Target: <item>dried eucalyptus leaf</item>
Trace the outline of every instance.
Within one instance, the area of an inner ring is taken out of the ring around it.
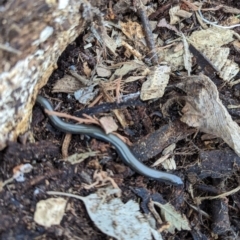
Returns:
[[[134,70],[138,69],[138,70],[142,68],[145,69],[148,67],[141,61],[137,60],[132,60],[134,61],[125,62],[122,67],[117,69],[112,76],[111,75],[110,81],[115,79],[119,77],[120,76],[124,76],[130,72]]]
[[[143,214],[139,210],[139,204],[131,200],[124,204],[120,198],[115,198],[112,194],[116,194],[119,189],[106,188],[104,189],[99,189],[97,192],[87,196],[88,197],[83,197],[71,194],[62,193],[58,192],[48,192],[48,194],[60,195],[64,196],[73,197],[83,201],[88,212],[89,216],[96,226],[104,233],[116,239],[121,240],[130,240],[128,239],[136,240],[140,239],[149,240],[155,239],[156,240],[162,240],[161,234],[157,231],[151,227],[149,223]]]
[[[240,129],[237,123],[233,121],[230,115],[227,110],[224,106],[219,98],[219,94],[216,85],[208,77],[204,75],[194,76],[188,77],[182,82],[176,85],[181,89],[187,93],[187,95],[184,99],[186,103],[182,110],[183,115],[181,120],[190,126],[198,128],[201,131],[210,134],[214,135],[221,138],[235,151],[238,156],[240,156]]]
[[[64,77],[58,80],[57,81],[53,86],[52,92],[54,93],[58,92],[69,93],[73,93],[82,87],[84,85],[81,82],[74,77],[66,74]]]
[[[173,234],[175,233],[175,229],[180,230],[178,231],[185,230],[191,230],[189,223],[185,215],[180,213],[176,211],[174,207],[170,204],[169,203],[165,204],[157,203],[159,202],[155,202],[153,203],[159,207],[160,207],[161,215],[164,220],[170,223],[170,227],[167,230]]]

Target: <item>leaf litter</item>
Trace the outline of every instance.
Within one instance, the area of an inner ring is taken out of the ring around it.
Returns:
[[[156,30],[155,27],[156,23],[151,24],[150,30],[166,32],[171,31],[176,35],[171,40],[161,39],[155,33],[153,41],[155,45],[154,52],[159,61],[157,65],[151,67],[151,59],[145,32],[142,25],[134,18],[129,17],[127,21],[104,21],[104,31],[100,32],[96,25],[91,26],[90,30],[84,37],[84,50],[93,50],[97,56],[96,64],[92,67],[89,61],[78,59],[82,65],[82,74],[70,71],[54,83],[52,93],[63,93],[74,94],[79,103],[85,105],[103,100],[107,102],[118,102],[122,100],[123,93],[129,84],[136,82],[141,83],[140,97],[144,101],[152,102],[163,99],[170,98],[169,102],[175,101],[182,109],[178,111],[181,121],[192,127],[196,128],[197,133],[208,133],[220,138],[232,148],[238,156],[240,156],[239,135],[239,126],[232,118],[220,99],[218,89],[210,78],[202,74],[196,76],[191,74],[194,69],[194,56],[189,50],[189,44],[193,44],[216,69],[216,75],[233,86],[234,80],[239,71],[239,66],[231,56],[230,47],[232,43],[235,49],[239,52],[239,39],[235,40],[235,30],[220,28],[220,24],[216,23],[215,26],[204,18],[198,7],[202,7],[202,13],[211,11],[211,14],[222,9],[225,12],[230,12],[234,14],[239,14],[238,9],[222,5],[209,8],[203,8],[205,4],[198,2],[193,3],[183,0],[181,4],[163,5],[169,12],[169,16],[159,17]],[[119,198],[107,196],[115,194],[120,190],[115,188],[111,190],[107,189],[101,190],[84,197],[56,192],[52,194],[78,198],[83,201],[90,217],[97,227],[106,234],[117,239],[142,239],[145,233],[144,239],[152,239],[153,234],[158,239],[162,239],[160,234],[151,227],[139,210],[139,204],[131,200],[124,204]],[[182,230],[186,230],[192,233],[190,225],[185,215],[176,210],[179,203],[165,204],[155,203],[160,210],[163,220],[169,222],[164,226],[164,231],[174,234],[177,229],[177,235]],[[90,157],[98,157],[98,152],[88,152],[81,154],[74,154],[67,158],[71,163],[76,165]],[[168,157],[172,165],[162,163],[164,169],[179,169],[179,161],[177,165],[173,150],[169,153],[163,151],[164,157],[154,164],[154,166]],[[196,16],[196,20],[204,29],[192,30],[183,34],[187,21],[192,20],[192,16]],[[110,175],[103,173],[99,175],[95,172],[93,178],[96,182],[88,188],[97,187],[109,179]],[[101,118],[100,121],[93,117],[89,117],[85,120],[52,112],[60,116],[78,120],[82,123],[97,124],[103,124]],[[115,110],[114,113],[122,129],[127,129],[128,124],[121,110]],[[131,4],[127,1],[118,1],[112,8],[119,13],[124,9],[129,11]],[[238,191],[238,186],[232,191],[212,197],[203,197],[202,200],[225,197]],[[46,220],[36,221],[41,225],[48,227],[54,224],[60,224],[61,219],[50,223]],[[113,130],[117,129],[116,122],[109,124],[104,119],[106,132],[110,132],[113,124]],[[186,96],[180,96],[175,92],[168,92],[173,86],[183,91]],[[149,15],[156,10],[156,4],[154,4],[145,11]],[[223,27],[239,23],[228,18],[228,23],[222,22]],[[116,63],[116,58],[120,56],[119,48],[125,53],[120,62]],[[94,50],[95,42],[102,46],[102,51]],[[171,77],[177,75],[189,77],[180,77],[172,84]],[[191,228],[199,232],[199,225]],[[136,13],[137,6],[130,8]],[[114,11],[109,16],[114,19]],[[107,55],[112,57],[106,60]],[[198,207],[200,213],[202,206]],[[176,194],[182,195],[176,190]]]
[[[170,106],[169,102],[173,102],[173,100],[184,102],[182,110],[181,121],[201,132],[211,134],[222,139],[240,156],[239,135],[240,134],[238,125],[234,121],[220,100],[217,88],[212,81],[212,80],[202,74],[197,76],[191,76],[193,64],[193,55],[189,50],[189,44],[193,44],[196,49],[201,52],[206,59],[217,71],[218,76],[227,82],[231,82],[239,71],[239,67],[234,61],[229,59],[230,49],[227,45],[234,41],[234,31],[229,29],[223,29],[216,26],[212,27],[208,27],[205,20],[198,10],[200,4],[183,1],[187,7],[183,10],[179,4],[169,9],[170,20],[169,24],[164,17],[158,22],[158,27],[164,29],[168,29],[175,32],[178,38],[170,44],[164,46],[162,41],[158,41],[154,38],[154,42],[159,44],[157,47],[157,52],[159,63],[157,66],[149,67],[149,63],[142,61],[147,54],[148,48],[145,38],[146,33],[138,22],[131,20],[125,22],[121,21],[117,24],[106,23],[107,28],[113,32],[109,37],[106,30],[102,35],[97,33],[96,29],[92,29],[92,37],[99,39],[116,58],[116,48],[122,46],[125,50],[124,54],[127,59],[134,56],[134,60],[124,62],[110,65],[102,59],[96,68],[96,74],[102,82],[100,86],[102,89],[105,100],[112,102],[121,100],[121,95],[124,88],[125,84],[140,80],[146,79],[142,84],[140,97],[144,102],[151,99],[155,100],[163,97],[168,86],[171,72],[178,71],[187,70],[188,77],[182,77],[180,83],[176,83],[175,86],[185,92],[187,96],[173,97],[168,100],[165,105]],[[136,211],[140,211],[138,205],[133,201],[123,204],[119,198],[113,198],[107,203],[103,202],[98,196],[99,191],[86,197],[76,197],[84,202],[90,217],[95,224],[102,231],[108,235],[120,239],[127,239],[134,238],[133,231],[138,237],[142,236],[141,227],[134,223],[133,225],[138,228],[137,235],[134,228],[126,229],[124,223],[128,222],[131,226],[130,222]],[[166,204],[154,203],[160,210],[162,218],[170,224],[165,225],[164,230],[174,234],[175,230],[190,230],[191,228],[186,216],[175,210],[174,206],[168,203]],[[181,20],[190,18],[195,13],[198,21],[204,29],[202,30],[193,31],[189,36],[185,35],[173,25],[178,23],[182,29],[184,26]],[[166,150],[163,155],[153,166],[161,163],[165,169],[177,169],[174,157],[170,157],[173,153]],[[99,93],[94,87],[93,82],[85,88],[89,93],[89,97],[85,100],[78,97],[80,103],[86,104],[93,100]],[[119,110],[114,110],[113,112],[123,128],[127,126],[126,121]],[[145,239],[151,239],[152,230],[146,230],[150,227],[145,225],[145,233],[150,234]],[[118,218],[124,212],[125,221],[115,218],[118,209]],[[109,222],[113,220],[120,229],[109,229],[114,225]],[[85,74],[90,76],[90,70],[85,63]],[[96,186],[100,183],[98,178],[97,182],[90,186]],[[113,130],[118,129],[115,121]],[[110,124],[106,122],[105,129]],[[112,204],[119,208],[112,208]],[[84,87],[77,91],[83,91]],[[103,124],[103,117],[100,123]],[[62,192],[57,194],[64,195]],[[107,133],[111,131],[106,129]],[[124,236],[121,235],[124,230]],[[126,208],[130,205],[130,209]],[[129,212],[129,216],[125,214]],[[235,45],[237,49],[236,41]]]
[[[70,197],[75,198],[80,200],[84,203],[90,218],[99,229],[107,235],[116,239],[131,239],[162,240],[161,234],[152,228],[147,220],[143,214],[139,210],[139,204],[132,200],[130,200],[124,204],[121,199],[113,196],[120,190],[118,189],[106,188],[104,189],[100,189],[95,193],[90,194],[86,197],[82,197],[74,194],[50,191],[46,193],[52,195],[56,195]]]
[[[184,99],[186,103],[182,110],[183,115],[180,120],[193,127],[194,127],[205,133],[212,134],[223,139],[240,157],[240,129],[238,125],[232,118],[224,106],[219,98],[219,94],[216,86],[208,77],[203,75],[198,76],[193,76],[185,78],[181,83],[177,84],[177,88],[178,87],[187,93],[187,95]]]

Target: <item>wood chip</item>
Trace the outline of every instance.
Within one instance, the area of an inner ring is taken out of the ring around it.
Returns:
[[[100,120],[99,120],[103,129],[104,129],[105,133],[108,134],[112,132],[117,130],[118,128],[118,127],[114,120],[111,116],[108,116],[100,118]]]

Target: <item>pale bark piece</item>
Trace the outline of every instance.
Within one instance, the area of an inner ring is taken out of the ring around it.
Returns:
[[[158,98],[162,97],[164,95],[165,89],[167,85],[169,80],[169,76],[171,69],[169,66],[165,65],[159,65],[161,66],[156,66],[152,71],[152,73],[148,76],[147,80],[143,83],[141,90],[141,94],[140,96],[143,101],[151,99]]]
[[[37,203],[36,210],[34,214],[34,221],[40,225],[44,226],[45,227],[49,227],[53,225],[59,225],[64,215],[65,209],[66,208],[67,200],[64,199],[60,197],[58,198],[51,198],[44,200],[42,200]]]
[[[240,69],[238,64],[236,63],[232,60],[227,59],[227,60],[222,70],[219,75],[223,80],[227,81],[231,81],[238,73]]]
[[[108,70],[106,66],[100,65],[101,66],[97,66],[96,69],[97,75],[100,77],[110,77],[111,75],[111,71],[109,69]]]
[[[0,149],[4,148],[9,140],[14,141],[19,134],[25,132],[28,127],[32,112],[32,108],[36,98],[39,89],[45,85],[52,72],[56,67],[56,63],[60,55],[65,49],[84,29],[87,23],[86,19],[91,18],[93,12],[90,3],[84,0],[48,1],[38,0],[40,1],[28,1],[21,0],[17,1],[8,1],[6,5],[2,6],[0,20],[1,24],[0,31],[0,41],[1,45],[10,47],[14,52],[0,49],[0,110]]]
[[[189,39],[193,42],[194,46],[201,46],[216,47],[220,47],[227,44],[232,41],[234,40],[233,35],[234,31],[229,29],[225,29],[214,27],[204,30],[196,31],[195,31],[192,33]]]
[[[182,48],[176,50],[178,51],[174,51],[177,49],[174,47],[172,47],[168,49],[165,49],[161,52],[160,57],[171,66],[171,70],[173,71],[182,70],[184,67],[184,59],[183,57],[184,53],[184,49]]]
[[[183,115],[180,120],[192,127],[196,127],[201,131],[207,133],[212,134],[223,139],[236,153],[240,157],[240,129],[237,123],[233,121],[230,115],[227,110],[224,106],[219,98],[219,94],[216,85],[208,77],[204,75],[194,76],[188,77],[176,86],[178,87],[187,93],[187,97],[184,97],[186,103],[182,110]]]
[[[106,116],[101,118],[99,119],[101,120],[99,120],[103,129],[104,129],[105,133],[108,134],[117,130],[118,128],[118,126],[114,120],[111,116]]]
[[[221,47],[235,40],[233,39],[234,31],[229,29],[223,29],[214,27],[207,29],[193,32],[189,39],[197,49],[205,55],[215,67],[219,72],[220,77],[225,81],[230,81],[236,76],[239,71],[239,65],[233,61],[228,59],[230,51],[229,47]]]
[[[175,15],[185,19],[188,18],[190,18],[192,15],[193,14],[189,12],[181,9],[178,11],[177,12]]]
[[[199,47],[199,44],[198,46],[198,50],[204,54],[211,62],[216,68],[216,69],[221,70],[227,62],[230,51],[230,49],[226,47],[213,47],[205,46]]]

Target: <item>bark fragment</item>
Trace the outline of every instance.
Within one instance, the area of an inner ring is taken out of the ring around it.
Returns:
[[[90,4],[84,0],[50,1],[41,0],[36,2],[20,0],[18,1],[8,1],[2,9],[0,20],[0,44],[4,46],[9,46],[16,50],[15,53],[0,49],[0,56],[1,60],[0,67],[0,107],[1,111],[0,124],[0,150],[5,147],[7,141],[14,141],[19,134],[25,132],[28,127],[33,105],[38,91],[47,81],[52,72],[56,67],[56,63],[59,57],[64,50],[84,29],[86,25],[86,19],[92,17],[89,13],[93,12]]]

